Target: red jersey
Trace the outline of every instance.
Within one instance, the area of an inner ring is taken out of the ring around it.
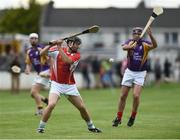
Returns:
[[[73,74],[74,71],[79,62],[80,57],[80,53],[79,52],[75,53],[71,53],[67,51],[69,49],[65,48],[62,48],[62,49],[67,56],[75,63],[71,64],[68,64],[62,61],[62,59],[61,55],[60,55],[58,50],[57,47],[54,47],[50,49],[48,53],[53,59],[53,66],[51,68],[51,80],[61,84],[75,84],[75,82]]]

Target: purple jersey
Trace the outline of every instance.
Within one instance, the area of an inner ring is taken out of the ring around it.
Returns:
[[[40,56],[40,50],[39,52],[40,47],[41,49],[45,46],[43,46],[39,44],[35,47],[31,47],[28,51],[26,59],[26,63],[29,64],[31,63],[36,72],[39,73],[42,71],[48,70],[50,67],[47,61],[47,56]]]
[[[147,70],[147,58],[149,50],[153,47],[149,47],[153,45],[148,41],[141,39],[139,41],[138,39],[137,45],[132,49],[127,51],[129,52],[127,54],[128,62],[127,66],[130,70],[135,71],[142,71]],[[126,41],[124,45],[126,44],[127,45],[133,43],[131,42],[135,42],[131,39],[128,39],[130,40]]]

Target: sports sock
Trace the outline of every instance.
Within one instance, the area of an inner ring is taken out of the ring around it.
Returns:
[[[137,113],[138,112],[133,112],[132,110],[131,117],[131,118],[135,118]]]
[[[45,128],[46,122],[44,122],[41,120],[39,124],[39,128]]]
[[[91,120],[86,122],[89,129],[90,127],[91,129],[94,128],[95,128],[95,127],[92,121]]]
[[[43,109],[43,106],[38,106],[37,108],[40,110],[41,109]]]
[[[120,121],[121,120],[123,113],[124,112],[117,112],[117,117]]]
[[[48,104],[48,98],[41,98],[42,101],[46,104]]]

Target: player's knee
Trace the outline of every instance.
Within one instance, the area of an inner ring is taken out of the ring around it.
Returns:
[[[30,97],[31,96],[33,99],[35,97],[36,93],[35,91],[31,91]]]
[[[122,94],[120,98],[121,101],[125,101],[127,97],[127,94]]]
[[[134,100],[139,100],[140,96],[136,94],[133,95]]]

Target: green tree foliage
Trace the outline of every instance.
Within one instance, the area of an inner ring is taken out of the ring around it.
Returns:
[[[42,5],[41,5],[37,3],[36,4],[36,0],[29,0],[29,7],[30,8],[26,9],[22,7],[17,9],[9,9],[5,10],[1,18],[0,19],[0,32],[3,33],[17,33],[28,34],[32,32],[38,32],[39,30],[39,22],[41,14]]]

